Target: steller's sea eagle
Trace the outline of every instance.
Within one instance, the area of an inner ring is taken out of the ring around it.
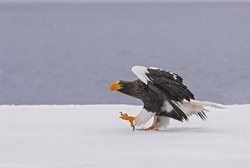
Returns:
[[[132,71],[139,79],[132,81],[127,81],[121,80],[115,83],[110,86],[110,90],[112,91],[116,90],[120,92],[141,100],[144,105],[141,111],[137,116],[133,117],[128,115],[121,112],[121,118],[129,121],[131,126],[134,131],[135,126],[139,126],[146,123],[151,117],[154,117],[153,124],[148,128],[143,130],[157,130],[166,127],[169,123],[169,119],[172,118],[181,121],[188,120],[188,117],[192,115],[198,115],[202,120],[206,119],[205,111],[209,111],[204,107],[209,106],[217,108],[225,108],[218,104],[206,101],[199,101],[195,100],[194,96],[190,90],[183,84],[183,79],[178,74],[163,70],[158,68],[153,67],[133,66]]]

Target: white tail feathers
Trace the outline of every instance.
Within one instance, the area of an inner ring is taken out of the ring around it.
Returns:
[[[186,101],[184,101],[181,103],[177,103],[179,106],[188,117],[192,115],[198,115],[198,113],[206,111],[209,111],[204,107],[208,106],[221,109],[225,109],[225,107],[223,105],[211,102],[206,101],[190,100],[190,102]]]
[[[224,109],[226,108],[222,105],[217,103],[206,101],[191,100],[190,103],[195,105],[208,106],[220,109]]]

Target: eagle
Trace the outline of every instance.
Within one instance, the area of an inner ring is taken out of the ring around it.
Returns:
[[[131,70],[138,78],[137,80],[131,81],[120,80],[114,83],[110,87],[110,91],[118,91],[122,93],[133,97],[141,100],[144,104],[142,109],[140,113],[136,116],[130,116],[125,113],[120,112],[120,118],[130,121],[130,125],[135,131],[135,128],[145,124],[153,117],[153,124],[149,127],[142,130],[157,130],[165,128],[169,125],[170,118],[180,121],[187,121],[190,116],[195,115],[199,116],[204,121],[207,117],[205,112],[209,112],[205,107],[210,106],[216,108],[225,108],[221,105],[216,103],[205,101],[201,101],[195,100],[194,94],[183,83],[183,78],[177,74],[170,71],[163,70],[159,68],[153,67],[133,66]]]

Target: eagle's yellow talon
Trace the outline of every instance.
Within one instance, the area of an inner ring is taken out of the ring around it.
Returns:
[[[130,123],[130,125],[133,129],[134,132],[135,128],[133,121],[134,121],[134,117],[133,116],[129,116],[125,113],[120,112],[120,118],[124,120],[128,120]]]
[[[149,127],[145,129],[145,131],[154,130],[156,127],[152,125],[152,126]]]
[[[159,130],[155,128],[157,127],[155,126],[151,125],[153,126],[151,126],[147,128],[137,129],[140,131],[146,131],[155,130]]]

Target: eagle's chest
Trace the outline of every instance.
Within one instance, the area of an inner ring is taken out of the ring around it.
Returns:
[[[165,101],[163,97],[160,96],[156,93],[149,89],[144,89],[146,90],[141,91],[140,96],[141,94],[140,98],[144,104],[144,108],[148,110],[149,111],[153,112],[160,113],[163,105]]]

